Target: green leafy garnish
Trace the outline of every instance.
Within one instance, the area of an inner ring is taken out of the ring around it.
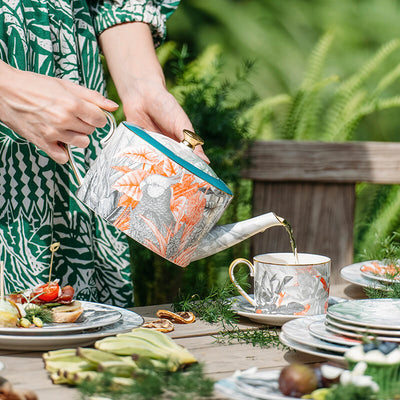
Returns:
[[[32,307],[32,306],[26,308],[25,311],[26,313],[25,318],[29,320],[32,324],[34,322],[32,318],[38,318],[44,323],[52,323],[53,321],[53,315],[51,311],[48,308],[35,305],[37,306]]]

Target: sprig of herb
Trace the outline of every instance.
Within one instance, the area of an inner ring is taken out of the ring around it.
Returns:
[[[394,283],[390,284],[383,284],[384,288],[378,288],[374,286],[372,286],[364,288],[364,291],[368,298],[372,298],[376,299],[383,298],[400,298],[400,283]]]
[[[25,318],[32,322],[34,321],[34,318],[40,318],[40,320],[44,323],[52,323],[53,321],[53,316],[52,311],[42,306],[29,306],[25,308],[25,312],[26,312]]]
[[[181,295],[173,302],[172,307],[174,311],[191,311],[200,319],[210,323],[221,323],[225,326],[226,325],[232,326],[236,324],[239,318],[232,309],[233,300],[232,297],[236,292],[234,285],[226,285],[220,288],[212,288],[206,295],[202,296],[197,294],[187,295]]]
[[[329,392],[325,398],[325,400],[377,400],[377,394],[369,387],[362,387],[351,384],[347,385],[338,385],[332,388]]]
[[[364,250],[361,256],[363,260],[378,260],[383,262],[388,265],[398,265],[400,258],[400,232],[393,232],[391,235],[386,237],[381,240],[378,246],[376,246],[372,249],[364,249]]]
[[[231,344],[238,343],[251,344],[255,347],[256,346],[263,348],[267,348],[274,347],[279,348],[286,349],[287,347],[281,343],[278,332],[273,328],[261,327],[257,329],[251,329],[241,330],[238,328],[231,330],[221,331],[214,337],[218,343],[225,344]]]
[[[190,311],[195,313],[196,317],[209,323],[222,323],[223,330],[219,331],[213,338],[219,343],[231,344],[232,343],[252,344],[253,346],[268,347],[284,347],[279,338],[277,331],[273,328],[261,327],[258,329],[251,328],[242,330],[238,328],[237,324],[239,320],[239,316],[233,311],[232,306],[235,301],[233,295],[237,294],[236,287],[232,284],[225,284],[224,286],[216,289],[211,289],[208,294],[202,297],[196,294],[177,297],[172,306],[175,311]],[[241,282],[242,286],[246,284]]]

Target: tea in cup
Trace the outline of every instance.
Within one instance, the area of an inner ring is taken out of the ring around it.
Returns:
[[[293,253],[271,253],[254,256],[253,263],[241,257],[233,261],[229,268],[229,277],[244,298],[257,309],[261,310],[266,313],[288,315],[312,315],[325,313],[328,307],[329,289],[329,283],[331,260],[325,256],[303,253],[297,253],[297,260]],[[241,264],[246,264],[250,270],[250,276],[254,276],[254,299],[244,290],[236,280],[234,275],[235,267]]]

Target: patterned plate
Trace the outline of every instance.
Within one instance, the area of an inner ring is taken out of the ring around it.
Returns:
[[[365,261],[363,262],[357,263],[346,266],[341,269],[340,273],[342,278],[347,281],[354,284],[364,287],[373,287],[384,290],[387,290],[387,286],[384,285],[378,281],[369,279],[361,274],[360,268],[369,261]]]
[[[327,311],[328,315],[335,319],[345,323],[373,328],[382,329],[400,330],[400,299],[365,299],[361,300],[351,300],[335,304],[329,307]]]
[[[372,339],[376,339],[382,341],[389,341],[393,342],[400,343],[400,337],[394,336],[384,336],[378,335],[380,336],[372,335],[368,336],[368,334],[366,333],[359,333],[335,327],[335,326],[327,324],[325,324],[326,330],[331,332],[332,333],[349,337],[361,340],[367,336],[368,338]]]
[[[286,337],[295,341],[301,344],[314,347],[320,349],[343,353],[348,350],[348,347],[337,344],[329,343],[321,340],[311,335],[308,329],[309,325],[313,322],[318,321],[325,321],[325,314],[321,315],[317,315],[313,316],[305,317],[301,319],[293,320],[286,323],[282,326],[282,331]]]
[[[351,346],[356,345],[362,343],[362,341],[357,339],[348,337],[341,334],[336,334],[327,330],[326,327],[325,321],[315,321],[309,325],[308,329],[311,335],[321,340],[333,343],[347,346]]]
[[[121,309],[122,317],[116,322],[99,329],[94,332],[90,330],[82,332],[76,332],[72,334],[61,335],[54,335],[50,332],[46,335],[0,335],[0,349],[10,350],[33,351],[46,351],[70,347],[87,346],[92,345],[95,341],[105,337],[112,336],[120,333],[127,332],[142,325],[144,320],[139,314],[125,309]]]
[[[350,331],[361,333],[367,333],[372,335],[395,336],[400,336],[400,330],[384,329],[377,329],[368,327],[364,327],[350,324],[346,324],[341,322],[334,319],[328,315],[326,318],[327,325],[331,325],[341,329],[344,329]]]
[[[392,283],[396,282],[400,282],[400,267],[391,265],[386,265],[378,261],[372,261],[363,264],[360,268],[361,274],[367,278],[375,280],[382,282]]]

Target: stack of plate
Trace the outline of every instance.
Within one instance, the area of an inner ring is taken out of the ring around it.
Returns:
[[[289,321],[282,326],[281,335],[281,341],[288,346],[296,350],[334,360],[343,361],[345,352],[352,346],[361,343],[364,337],[375,337],[380,340],[400,343],[400,299],[366,299],[362,300],[350,300],[338,303],[329,307],[326,315],[317,315]]]
[[[125,309],[109,305],[81,301],[84,311],[75,323],[59,323],[45,324],[43,328],[10,328],[0,327],[0,349],[32,351],[45,351],[68,347],[69,346],[87,346],[92,344],[98,339],[120,333],[129,331],[134,328],[139,327],[143,322],[143,318],[136,313]]]
[[[400,269],[383,263],[379,261],[365,261],[358,263],[352,264],[342,268],[340,273],[341,273],[342,278],[351,283],[365,287],[375,287],[381,289],[387,289],[388,284],[396,283],[400,283]]]

